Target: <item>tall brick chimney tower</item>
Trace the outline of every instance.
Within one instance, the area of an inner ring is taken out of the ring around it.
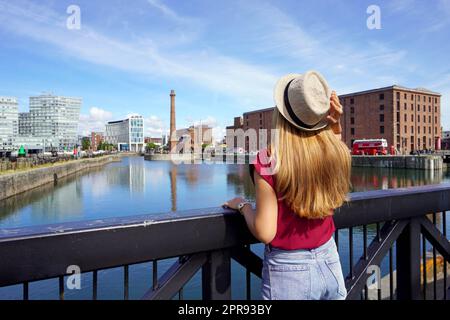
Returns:
[[[169,143],[169,147],[170,153],[176,147],[178,140],[177,142],[176,131],[176,118],[175,103],[175,99],[176,95],[174,90],[171,90],[170,96],[171,100],[170,119],[170,132]]]

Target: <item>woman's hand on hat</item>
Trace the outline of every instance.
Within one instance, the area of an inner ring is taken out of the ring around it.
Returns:
[[[342,128],[340,122],[340,118],[343,113],[343,108],[335,91],[333,91],[330,100],[330,111],[328,117],[327,115],[327,120],[331,128],[335,134],[341,134],[342,130]]]

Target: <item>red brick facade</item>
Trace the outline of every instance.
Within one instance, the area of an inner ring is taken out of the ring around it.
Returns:
[[[430,149],[436,149],[436,143],[442,139],[441,124],[441,94],[422,89],[410,89],[397,86],[383,88],[347,94],[339,96],[341,103],[344,108],[344,114],[341,120],[343,130],[342,135],[343,140],[350,149],[354,140],[361,139],[372,139],[383,138],[387,140],[389,146],[393,145],[400,153],[408,154],[412,151]],[[249,129],[267,129],[268,143],[270,143],[273,108],[268,108],[245,113],[240,117],[234,118],[234,125],[227,127],[227,134],[226,141],[228,146],[237,146],[237,138],[231,135],[235,129],[241,129],[245,131]],[[259,149],[259,135],[256,140],[256,145],[250,147],[248,134],[245,138],[245,151]]]
[[[104,137],[103,133],[97,132],[92,132],[91,135],[91,148],[93,151],[97,151],[100,144],[100,143],[104,141]]]
[[[424,89],[410,89],[397,86],[383,88],[343,95],[339,97],[344,108],[344,113],[342,121],[343,131],[343,139],[350,149],[353,141],[357,139],[364,139],[385,138],[390,146],[394,146],[400,153],[407,154],[413,151],[421,150],[436,149],[438,142],[442,139],[441,126],[441,108],[440,101],[441,95]]]

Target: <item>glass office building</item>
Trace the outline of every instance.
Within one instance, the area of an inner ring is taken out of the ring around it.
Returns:
[[[27,113],[19,113],[19,134],[23,136],[38,137],[51,139],[53,142],[51,146],[46,146],[47,148],[51,147],[61,150],[72,150],[77,144],[77,135],[82,99],[78,98],[58,96],[54,96],[49,94],[39,95],[41,96],[30,97],[30,111]]]
[[[144,151],[144,122],[143,117],[138,115],[134,115],[126,119],[117,121],[113,121],[109,122],[106,126],[105,135],[105,139],[107,143],[114,144],[119,151],[142,152]]]
[[[11,150],[13,146],[12,145],[12,138],[18,135],[18,103],[16,98],[12,97],[0,97],[0,150]]]

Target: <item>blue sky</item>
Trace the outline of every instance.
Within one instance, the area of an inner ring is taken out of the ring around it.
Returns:
[[[146,119],[147,135],[158,136],[169,127],[169,91],[174,88],[177,93],[177,126],[181,127],[202,121],[214,126],[216,138],[223,134],[225,126],[231,124],[234,117],[246,111],[273,106],[272,90],[277,78],[287,73],[316,69],[322,73],[338,94],[397,84],[409,87],[423,87],[442,93],[443,128],[450,130],[450,0],[422,1],[418,0],[362,1],[350,0],[280,1],[258,0],[227,1],[203,0],[79,0],[0,0],[0,96],[18,96],[22,112],[28,110],[28,97],[45,92],[84,98],[79,133],[102,129],[106,121],[121,118],[133,113],[141,113]],[[77,4],[81,10],[81,30],[69,30],[66,26],[68,5]],[[369,30],[366,25],[368,5],[379,5],[381,12],[381,30]]]

